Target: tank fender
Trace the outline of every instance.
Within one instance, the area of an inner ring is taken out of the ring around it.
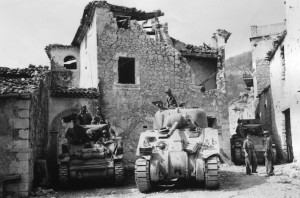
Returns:
[[[210,157],[215,156],[219,158],[220,158],[219,153],[216,151],[211,152],[213,151],[203,151],[203,159],[208,159]]]
[[[151,156],[149,155],[144,155],[146,156],[141,156],[141,158],[143,158],[149,161],[150,161]]]

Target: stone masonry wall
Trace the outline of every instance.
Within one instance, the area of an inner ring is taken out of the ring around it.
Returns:
[[[32,184],[33,176],[33,162],[32,151],[30,142],[31,138],[30,131],[30,123],[29,119],[30,113],[30,102],[29,98],[25,99],[15,98],[0,98],[0,148],[0,175],[15,174],[20,175],[21,177],[20,181],[13,182],[8,184],[4,186],[4,190],[8,195],[19,196],[17,197],[27,196]]]
[[[166,96],[165,91],[167,87],[170,87],[178,102],[188,101],[188,107],[200,107],[207,111],[207,113],[217,119],[217,125],[220,133],[221,147],[229,157],[230,152],[227,101],[224,80],[224,67],[221,66],[217,75],[218,89],[212,90],[202,93],[199,87],[192,85],[191,69],[186,60],[180,53],[171,46],[161,42],[157,42],[150,38],[135,21],[131,21],[131,29],[118,29],[116,21],[112,14],[106,8],[97,8],[98,55],[99,90],[101,95],[102,111],[110,120],[113,126],[123,133],[124,143],[124,155],[126,166],[132,166],[135,160],[135,152],[140,132],[152,128],[152,122],[154,114],[158,109],[150,103],[159,100],[165,101]],[[118,84],[118,61],[119,57],[126,57],[135,58],[135,84]],[[220,49],[220,53],[225,52]]]
[[[49,89],[50,81],[50,73],[47,73],[45,79],[40,81],[39,89],[35,91],[31,96],[31,100],[30,123],[30,129],[32,137],[32,138],[31,145],[32,143],[34,162],[38,159],[46,159],[46,149],[48,134],[48,125],[49,93],[50,87]]]

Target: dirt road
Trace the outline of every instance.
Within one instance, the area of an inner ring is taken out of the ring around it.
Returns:
[[[104,186],[99,186],[95,188],[79,188],[75,190],[61,191],[55,197],[74,198],[74,197],[87,198],[99,197],[112,198],[122,198],[126,197],[135,198],[177,198],[193,198],[191,197],[204,198],[208,197],[217,198],[233,198],[237,197],[250,198],[300,198],[300,178],[298,177],[293,178],[285,175],[283,173],[287,165],[279,165],[275,167],[275,176],[271,177],[264,177],[265,168],[262,166],[258,167],[258,173],[250,176],[246,176],[245,171],[245,167],[239,166],[221,166],[220,177],[220,189],[214,191],[210,190],[206,190],[202,187],[194,186],[188,186],[184,183],[179,184],[169,187],[161,187],[156,191],[151,193],[145,194],[140,193],[135,186],[134,179],[132,177],[126,180],[125,186],[116,188],[117,187],[108,186],[104,184]]]

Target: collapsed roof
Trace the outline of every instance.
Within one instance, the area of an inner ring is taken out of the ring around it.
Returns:
[[[139,21],[146,20],[157,17],[164,16],[164,13],[159,10],[158,10],[151,12],[146,12],[139,10],[135,8],[128,8],[123,6],[119,6],[110,4],[105,1],[95,1],[91,2],[85,7],[81,21],[74,38],[71,44],[74,46],[79,46],[85,35],[88,30],[89,27],[92,22],[95,13],[95,9],[98,7],[102,7],[107,8],[116,16],[130,16],[130,19]]]

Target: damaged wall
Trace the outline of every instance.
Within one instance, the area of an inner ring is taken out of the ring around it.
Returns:
[[[255,113],[254,96],[254,92],[253,87],[249,88],[246,88],[244,93],[241,94],[239,98],[235,100],[230,102],[231,103],[228,108],[229,114],[229,120],[230,134],[232,135],[236,133],[237,123],[238,119],[255,119]]]
[[[255,98],[266,86],[270,85],[270,73],[269,62],[266,58],[266,53],[273,48],[273,42],[277,37],[277,36],[285,30],[285,23],[275,23],[277,24],[273,24],[264,26],[251,26],[251,35],[250,40],[252,48],[252,67],[254,71],[253,75],[254,79],[254,92]]]
[[[151,39],[137,22],[133,20],[130,21],[130,29],[119,29],[112,13],[106,8],[96,8],[97,19],[98,47],[98,67],[99,89],[101,97],[102,112],[108,117],[111,122],[118,130],[123,132],[124,144],[124,151],[125,163],[129,166],[133,166],[135,159],[135,152],[140,132],[144,131],[152,128],[152,122],[154,114],[157,109],[150,102],[160,100],[166,101],[165,89],[169,86],[179,102],[189,101],[187,107],[199,107],[204,109],[208,115],[216,118],[221,140],[221,147],[229,157],[230,153],[227,102],[225,86],[224,65],[224,46],[219,46],[219,54],[222,58],[219,67],[219,71],[216,77],[218,89],[208,91],[202,93],[199,86],[192,85],[191,68],[186,59],[175,49],[171,46]],[[135,58],[135,84],[120,84],[118,80],[118,63],[119,57]],[[222,43],[221,36],[219,42]]]
[[[30,143],[35,137],[31,134],[30,127],[30,118],[29,120],[31,103],[28,95],[24,98],[7,97],[5,98],[1,97],[0,100],[0,159],[0,176],[4,176],[9,174],[13,174],[20,175],[22,179],[12,182],[8,182],[4,187],[4,192],[9,195],[16,196],[28,196],[30,191],[33,179],[33,150]]]
[[[70,75],[66,76],[62,80],[72,83],[71,84],[67,86],[72,87],[79,87],[80,79],[80,71],[81,67],[80,62],[79,48],[74,46],[71,46],[56,44],[52,45],[48,45],[45,49],[48,56],[51,62],[51,70],[59,72],[60,71],[64,71]],[[67,69],[64,67],[65,61],[64,61],[66,57],[71,56],[75,58],[76,58],[77,68],[75,69]],[[74,78],[70,82],[70,77]]]

